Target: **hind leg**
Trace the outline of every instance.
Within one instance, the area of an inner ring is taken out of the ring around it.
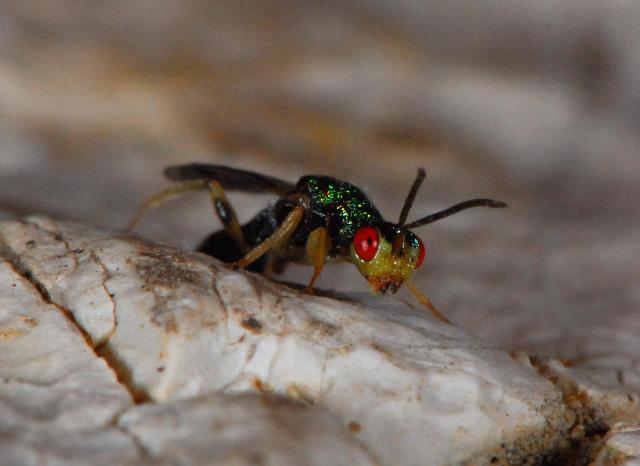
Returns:
[[[190,181],[182,182],[173,187],[159,193],[146,200],[127,227],[126,230],[133,230],[140,222],[143,216],[150,210],[157,207],[171,199],[187,192],[206,189],[209,182],[208,180],[196,180]]]
[[[209,183],[209,185],[211,200],[217,215],[223,225],[225,230],[236,243],[243,253],[246,253],[247,247],[243,232],[234,209],[226,197],[223,187],[219,182],[214,180]]]
[[[221,229],[209,235],[198,247],[197,251],[208,255],[228,264],[231,264],[239,260],[245,255],[245,251],[241,250],[236,242],[228,233],[225,229]],[[269,264],[274,255],[267,253],[247,267],[247,270],[268,275]]]
[[[288,240],[300,223],[304,215],[305,207],[299,204],[292,209],[279,227],[266,239],[251,250],[241,259],[234,263],[234,268],[245,268],[261,257],[269,251],[282,245]]]
[[[245,253],[247,248],[239,221],[233,208],[226,197],[224,190],[220,183],[215,180],[193,180],[181,182],[173,187],[161,192],[146,200],[141,208],[127,227],[127,230],[133,230],[139,223],[144,215],[150,210],[157,207],[171,199],[187,192],[209,189],[211,200],[217,215],[230,237],[234,239],[240,249]]]

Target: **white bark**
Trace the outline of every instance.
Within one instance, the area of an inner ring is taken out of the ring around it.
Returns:
[[[211,258],[115,233],[103,232],[40,217],[24,221],[0,223],[0,317],[1,397],[6,413],[0,419],[1,447],[10,464],[75,464],[169,462],[179,459],[184,464],[251,464],[261,457],[267,464],[487,464],[498,458],[516,465],[562,451],[563,443],[584,424],[598,422],[608,424],[638,418],[638,397],[610,384],[599,384],[586,370],[568,368],[555,361],[533,361],[523,354],[511,355],[431,318],[427,313],[392,300],[360,296],[344,300],[307,295],[254,274],[232,271]]]

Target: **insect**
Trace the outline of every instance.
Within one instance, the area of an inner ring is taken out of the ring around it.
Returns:
[[[434,222],[466,209],[480,206],[496,208],[506,207],[505,203],[490,199],[472,199],[408,223],[406,221],[416,195],[425,177],[425,171],[420,168],[406,198],[397,223],[385,221],[375,206],[360,189],[349,183],[327,176],[308,175],[300,178],[295,184],[262,174],[219,165],[196,163],[169,167],[165,171],[166,177],[177,184],[147,200],[129,226],[131,230],[138,224],[145,212],[178,195],[192,190],[208,190],[216,213],[224,228],[208,236],[199,247],[198,251],[208,254],[234,266],[268,274],[282,272],[287,264],[293,262],[313,265],[313,273],[305,291],[311,293],[327,262],[332,261],[347,261],[353,263],[368,282],[373,293],[395,293],[404,283],[420,303],[428,307],[439,320],[449,322],[417,287],[411,279],[413,272],[422,265],[425,257],[425,245],[411,230]],[[270,193],[279,196],[276,202],[262,210],[242,226],[224,191],[243,191],[251,193]]]

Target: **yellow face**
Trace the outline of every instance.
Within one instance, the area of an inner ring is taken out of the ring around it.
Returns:
[[[366,226],[358,230],[351,245],[350,252],[351,261],[357,266],[360,272],[367,280],[372,290],[376,293],[395,293],[406,279],[410,277],[415,269],[421,265],[424,258],[424,247],[421,240],[412,232],[405,230],[401,232],[399,238],[385,230],[386,236],[378,227]],[[394,242],[398,243],[395,248],[397,252],[394,254]]]

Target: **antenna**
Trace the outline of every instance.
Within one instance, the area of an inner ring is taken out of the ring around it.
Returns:
[[[417,192],[425,178],[426,174],[425,170],[423,168],[419,168],[415,179],[408,193],[401,211],[397,227],[397,232],[392,245],[392,256],[400,256],[404,242],[404,234],[402,231],[402,227],[403,227],[416,196]]]
[[[462,202],[444,210],[431,214],[421,219],[417,220],[405,225],[405,228],[411,229],[426,225],[434,222],[469,208],[478,207],[503,208],[508,206],[506,203],[500,201],[489,199],[474,199]]]
[[[423,168],[419,168],[416,177],[412,186],[405,200],[399,219],[398,224],[400,227],[404,226],[406,220],[415,198],[416,194],[425,178],[426,174],[425,170]]]

